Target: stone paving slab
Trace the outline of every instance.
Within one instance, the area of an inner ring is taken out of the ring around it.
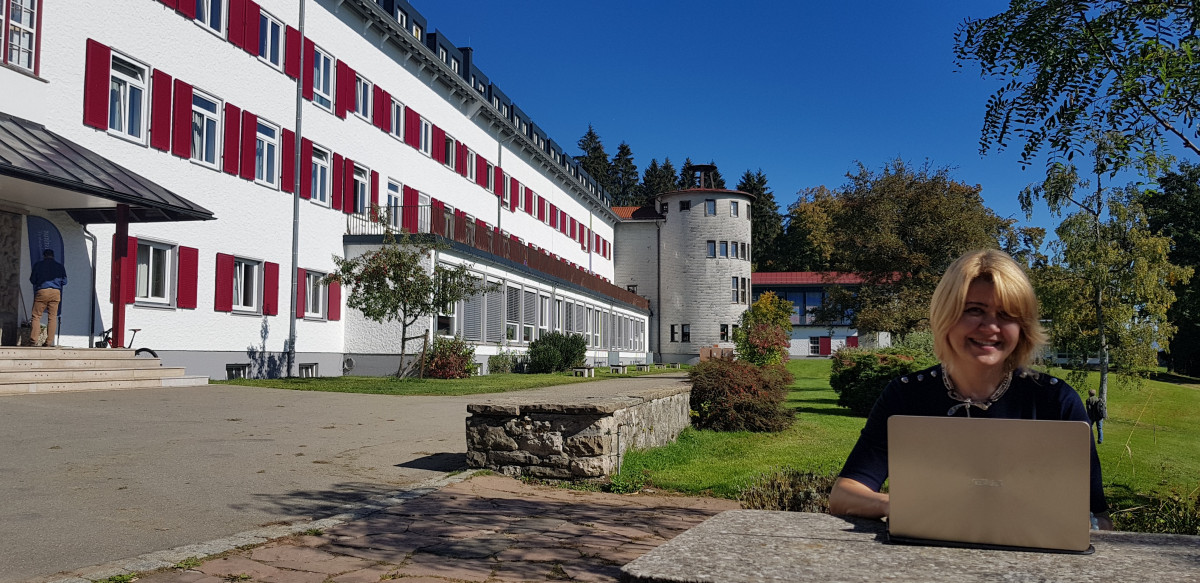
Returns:
[[[142,583],[221,583],[232,580],[261,582],[368,583],[396,579],[411,583],[554,581],[616,581],[623,565],[658,547],[675,535],[725,510],[740,508],[739,503],[729,500],[643,494],[619,495],[529,485],[507,477],[489,475],[452,483],[422,497],[399,502],[375,513],[326,528],[320,535],[292,535],[246,549],[236,549],[206,560],[190,570],[168,569],[140,577]]]

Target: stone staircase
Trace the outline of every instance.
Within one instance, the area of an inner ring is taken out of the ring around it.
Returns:
[[[209,384],[207,376],[188,376],[183,367],[163,367],[157,358],[137,357],[132,349],[14,347],[0,347],[0,395],[95,390],[111,390],[204,385]]]

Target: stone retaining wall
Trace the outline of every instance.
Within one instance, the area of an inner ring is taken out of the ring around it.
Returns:
[[[518,397],[468,405],[467,432],[467,464],[473,468],[487,468],[505,475],[555,479],[600,478],[618,470],[623,453],[630,448],[648,448],[671,443],[689,423],[690,387],[685,386],[653,389],[622,395],[566,399],[561,402],[522,402]]]

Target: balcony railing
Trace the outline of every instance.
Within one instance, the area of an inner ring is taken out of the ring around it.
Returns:
[[[347,235],[383,235],[387,233],[419,233],[436,235],[468,246],[478,250],[525,266],[643,309],[650,309],[647,299],[611,283],[535,245],[522,243],[516,235],[508,235],[480,219],[471,219],[461,212],[446,210],[429,205],[395,205],[372,208],[368,213],[347,215]]]

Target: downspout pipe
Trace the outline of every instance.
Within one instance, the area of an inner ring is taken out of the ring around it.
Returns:
[[[89,333],[88,342],[86,346],[90,348],[94,346],[96,308],[98,304],[98,298],[96,292],[96,287],[97,269],[96,265],[97,257],[97,241],[95,235],[88,231],[87,225],[83,223],[82,228],[85,238],[91,242],[91,257],[90,284],[91,295],[89,303],[89,312],[88,329]]]
[[[303,164],[301,143],[302,137],[303,103],[303,89],[305,65],[305,50],[300,50],[299,73],[296,80],[295,115],[295,168],[293,190],[293,203],[290,287],[289,331],[286,349],[286,377],[294,377],[296,352],[295,347],[297,338],[298,260],[301,180],[309,174]],[[306,0],[299,0],[299,12],[298,31],[302,44],[305,37],[305,12]]]

